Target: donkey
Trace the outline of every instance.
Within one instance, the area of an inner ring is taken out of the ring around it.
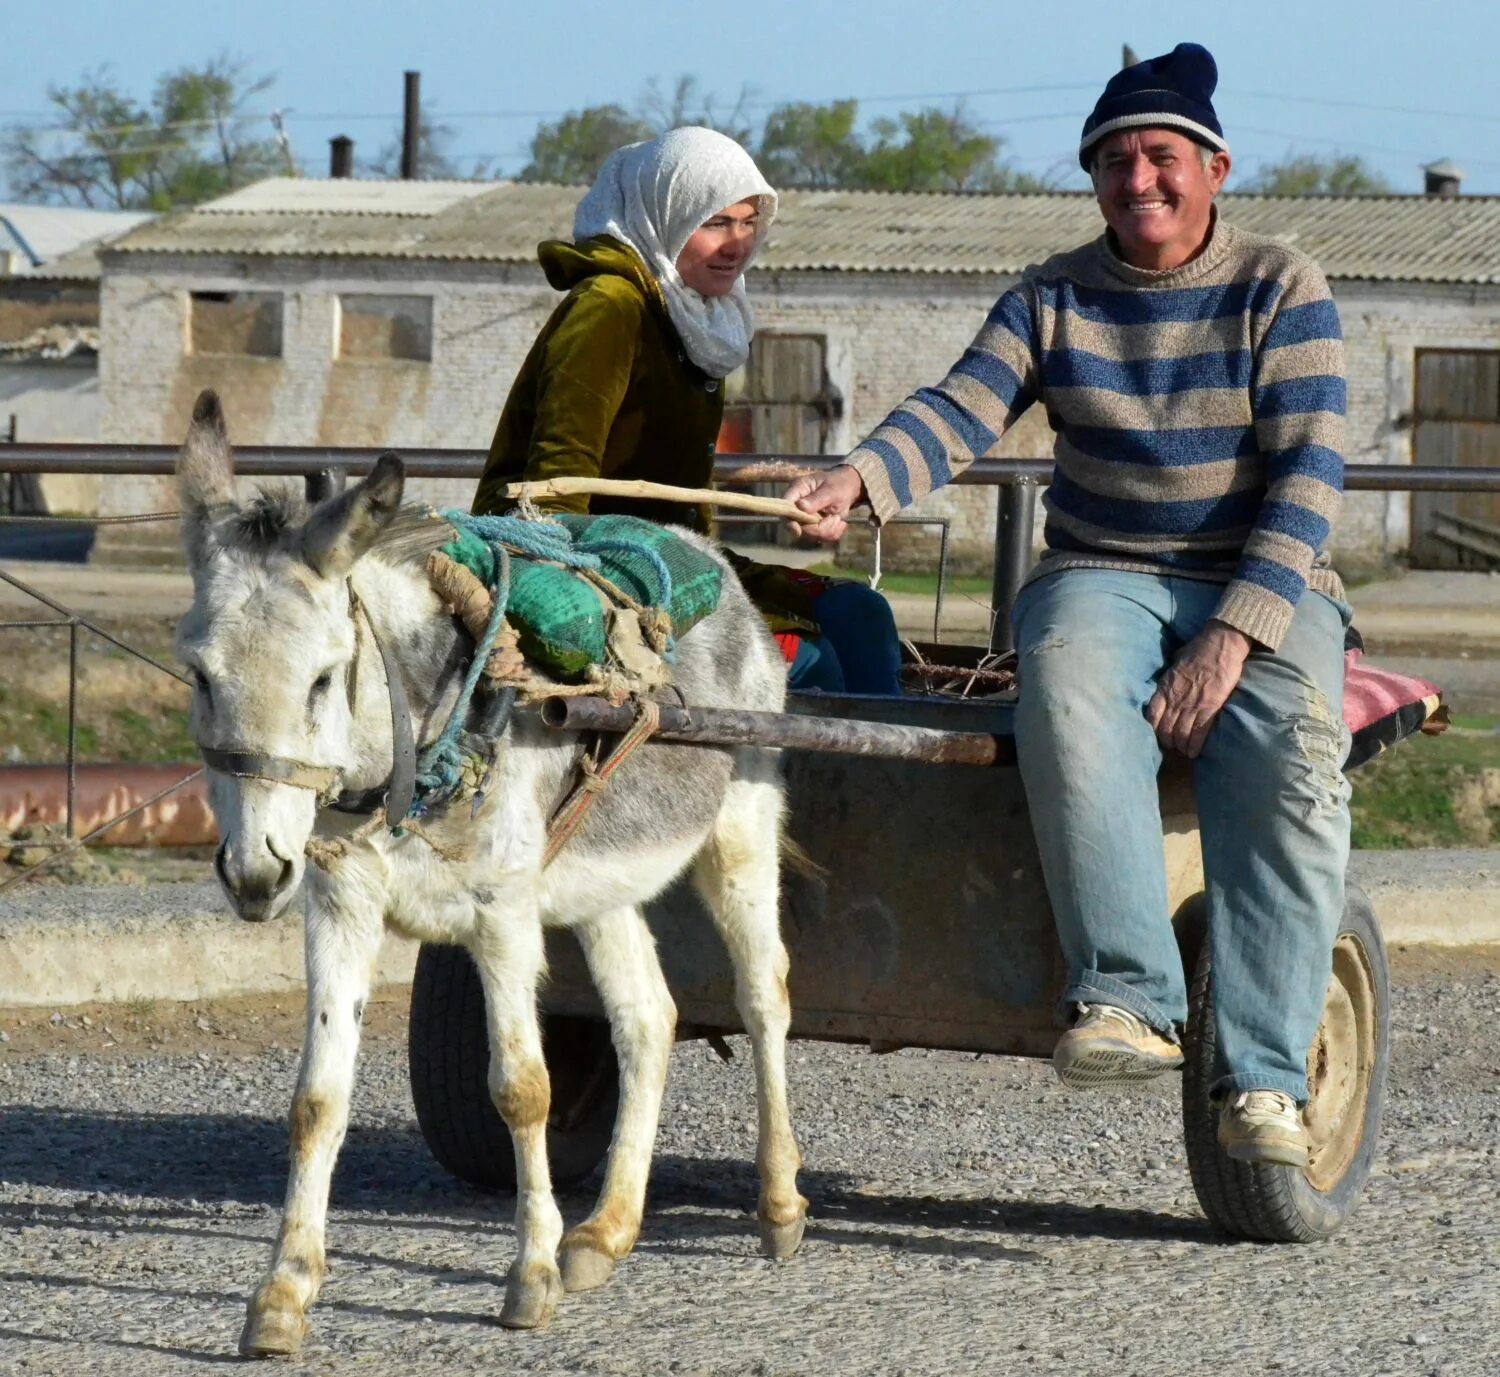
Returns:
[[[784,803],[776,751],[656,744],[628,762],[551,865],[542,866],[547,820],[575,770],[579,743],[520,711],[503,730],[484,802],[426,822],[424,837],[369,827],[325,807],[333,794],[387,789],[403,746],[391,695],[405,693],[418,743],[435,738],[448,718],[474,644],[429,587],[411,530],[446,526],[399,515],[405,472],[395,455],[383,455],[365,481],[310,508],[287,494],[236,502],[232,453],[217,396],[200,395],[177,468],[194,602],[178,627],[177,652],[193,678],[192,730],[210,768],[210,797],[221,835],[215,869],[235,911],[249,922],[275,919],[306,879],[307,1034],[290,1115],[290,1175],[272,1266],[251,1298],[239,1347],[246,1356],[295,1353],[325,1273],[324,1231],[331,1175],[346,1129],[362,1013],[383,931],[466,947],[484,984],[490,1054],[489,1088],[515,1149],[517,1255],[508,1273],[500,1324],[523,1329],[546,1324],[564,1292],[599,1287],[637,1240],[676,1016],[641,908],[689,866],[734,964],[737,1006],[752,1040],[759,1107],[759,1232],[764,1253],[788,1258],[801,1240],[807,1203],[797,1190],[798,1150],[790,1124],[785,1078],[788,961],[778,928],[778,850]],[[570,927],[579,940],[611,1025],[623,1086],[601,1194],[591,1215],[566,1233],[551,1188],[545,1141],[550,1092],[536,1009],[546,927]],[[720,606],[679,641],[673,679],[688,703],[776,710],[784,703],[785,668],[741,588],[726,568]]]

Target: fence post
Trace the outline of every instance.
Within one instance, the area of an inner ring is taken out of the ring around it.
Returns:
[[[1029,478],[1019,476],[1000,485],[997,506],[995,556],[991,599],[992,619],[989,649],[992,654],[1003,654],[1015,649],[1009,614],[1031,563],[1031,546],[1033,534],[1036,488]]]
[[[343,466],[326,468],[314,473],[307,474],[304,479],[305,497],[310,504],[319,502],[343,492],[346,486],[347,474]]]

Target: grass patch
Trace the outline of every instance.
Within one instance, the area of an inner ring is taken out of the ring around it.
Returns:
[[[122,707],[100,710],[80,701],[76,734],[77,759],[81,762],[109,762],[120,761],[169,762],[193,759],[198,751],[189,730],[187,710],[160,704],[145,704],[143,709]],[[31,763],[60,763],[67,758],[67,707],[14,686],[0,686],[0,719],[5,725],[5,754],[10,760]]]
[[[934,598],[939,584],[936,573],[883,572],[880,587],[882,592],[922,595]],[[982,595],[987,599],[992,590],[992,579],[982,575],[950,575],[945,584],[945,595],[965,594]],[[825,562],[810,566],[810,572],[827,577],[844,578],[863,578],[863,572]]]
[[[1500,736],[1477,734],[1492,729],[1494,719],[1474,717],[1469,731],[1408,740],[1351,773],[1353,846],[1368,849],[1400,849],[1430,847],[1490,847],[1500,845]]]

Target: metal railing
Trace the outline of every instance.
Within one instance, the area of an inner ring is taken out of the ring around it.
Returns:
[[[235,449],[236,473],[251,477],[304,477],[310,499],[340,491],[348,478],[363,476],[383,453],[398,452],[411,478],[478,480],[487,458],[484,450],[242,446]],[[990,651],[997,653],[1010,649],[1009,618],[998,611],[1010,607],[1028,570],[1037,490],[1049,482],[1053,466],[1050,460],[980,459],[956,476],[957,485],[1000,487],[997,509]],[[66,836],[48,859],[0,882],[0,891],[44,869],[67,852],[87,844],[201,776],[201,769],[80,836],[74,835],[77,752],[77,679],[79,631],[90,631],[180,682],[184,677],[16,577],[0,569],[0,580],[46,606],[55,616],[0,622],[0,629],[69,629]],[[165,476],[173,473],[179,450],[176,446],[0,443],[0,475],[62,473],[108,476]],[[1344,486],[1352,491],[1500,492],[1500,469],[1450,466],[1347,465]],[[834,467],[843,461],[837,456],[722,455],[715,464],[715,481],[731,486],[780,481]],[[27,515],[0,516],[3,524],[106,525],[174,520],[175,511],[98,518]],[[949,528],[946,518],[904,518],[907,524],[936,525],[941,529],[940,577],[936,617],[941,618],[942,578],[947,563]]]

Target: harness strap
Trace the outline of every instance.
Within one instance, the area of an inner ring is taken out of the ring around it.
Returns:
[[[351,601],[368,626],[383,665],[391,708],[393,765],[385,800],[386,824],[393,830],[401,826],[411,807],[416,789],[416,750],[409,702],[394,654],[378,632],[350,584]]]
[[[337,795],[341,782],[340,770],[330,767],[320,767],[289,759],[241,751],[200,747],[200,753],[207,767],[218,772],[242,778],[256,779],[308,789],[316,793],[320,804],[325,804]]]
[[[630,729],[620,737],[615,747],[601,764],[596,764],[586,753],[579,758],[580,778],[573,791],[560,806],[549,823],[542,867],[548,866],[582,823],[589,809],[608,784],[610,776],[641,746],[645,744],[660,726],[660,705],[652,699],[639,699],[637,719]]]

